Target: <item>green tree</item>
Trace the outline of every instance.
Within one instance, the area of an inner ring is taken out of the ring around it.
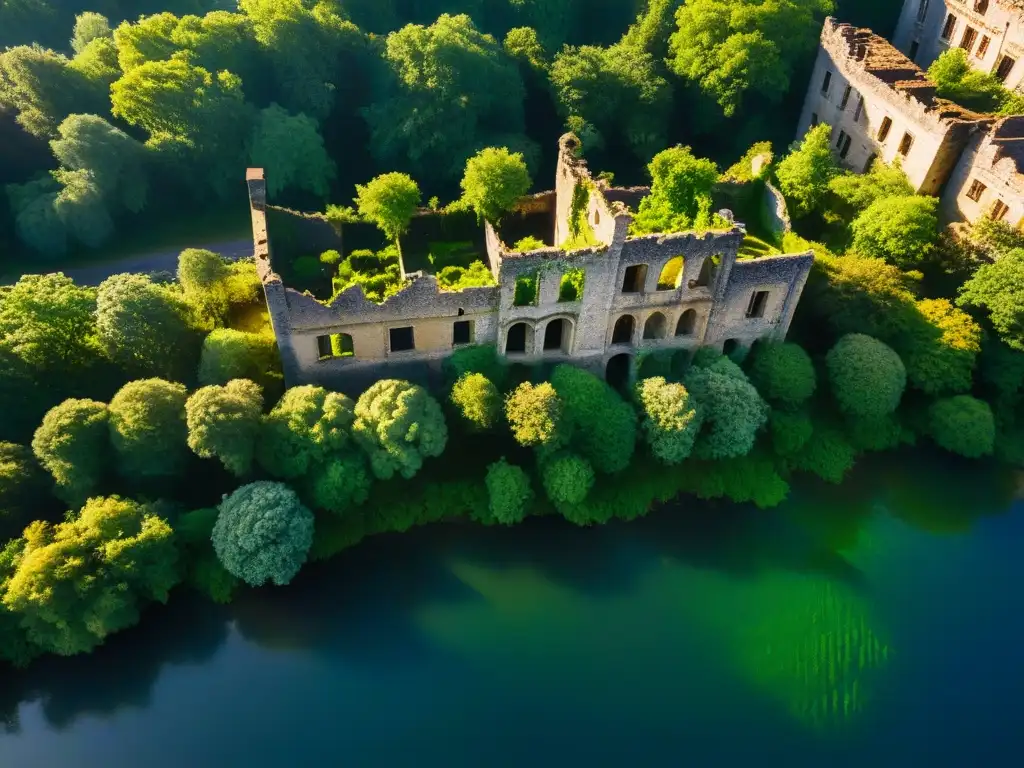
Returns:
[[[257,41],[271,62],[277,93],[283,106],[293,113],[301,112],[321,121],[327,118],[335,104],[337,87],[353,74],[344,70],[345,53],[357,53],[363,44],[363,34],[351,23],[343,20],[338,13],[338,4],[327,1],[308,3],[301,0],[240,0],[237,7],[251,20]]]
[[[804,410],[793,411],[776,409],[772,409],[769,418],[769,429],[775,454],[783,458],[796,456],[812,437],[814,426],[808,413]]]
[[[928,414],[929,418],[929,433],[938,445],[948,451],[970,458],[979,458],[993,454],[996,435],[996,424],[989,404],[968,395],[959,395],[937,401],[930,406]]]
[[[494,345],[469,345],[458,348],[444,361],[443,366],[446,382],[452,385],[465,375],[471,373],[481,373],[499,389],[503,388],[507,375],[507,368],[500,358]]]
[[[702,459],[727,459],[745,456],[753,448],[758,430],[768,421],[769,408],[739,367],[726,357],[719,357],[707,365],[694,365],[684,378],[684,384],[705,414],[704,424],[694,447],[694,457]]]
[[[569,453],[556,456],[544,462],[541,467],[542,481],[549,499],[556,504],[580,504],[587,496],[594,484],[595,478],[593,467],[582,457]]]
[[[95,249],[105,243],[113,233],[113,223],[102,192],[91,171],[61,169],[53,173],[61,186],[53,202],[54,213],[63,224],[67,233],[88,248]]]
[[[422,467],[424,459],[441,456],[447,443],[448,431],[440,405],[424,388],[405,381],[381,379],[360,396],[355,408],[356,419],[352,432],[356,442],[367,455],[374,476],[383,480],[391,479],[396,472],[406,479],[414,477]]]
[[[917,269],[935,249],[938,231],[938,198],[911,196],[898,198],[882,198],[873,203],[852,222],[853,249],[866,256],[880,258],[906,269]]]
[[[322,198],[328,195],[330,183],[336,175],[334,162],[327,153],[319,127],[315,120],[301,113],[293,116],[275,103],[261,111],[253,132],[250,165],[267,169],[268,194],[275,198],[287,187],[306,190]]]
[[[260,466],[271,475],[283,479],[297,479],[307,475],[316,465],[325,463],[354,447],[352,430],[356,420],[356,404],[347,396],[315,386],[306,385],[288,389],[272,411],[266,416],[256,455]]]
[[[907,345],[901,356],[905,365],[909,384],[930,395],[965,392],[971,389],[974,371],[981,348],[983,329],[965,312],[956,308],[947,299],[927,299],[915,303],[923,321],[914,343]]]
[[[256,444],[262,425],[263,394],[259,385],[249,380],[240,379],[227,382],[226,386],[209,386],[201,388],[191,395],[185,404],[188,446],[201,458],[218,458],[228,470],[237,477],[245,477],[251,471]]]
[[[482,150],[467,161],[464,175],[461,181],[462,200],[476,212],[479,219],[498,223],[506,213],[511,212],[520,198],[528,192],[532,183],[523,154],[510,152],[506,147],[496,148],[491,147]]]
[[[203,385],[224,384],[233,379],[245,378],[260,381],[274,365],[276,354],[276,346],[273,338],[262,334],[253,334],[231,329],[217,328],[207,335],[203,342],[198,371],[198,382]]]
[[[112,34],[108,19],[101,14],[87,11],[76,16],[71,44],[71,48],[76,54],[80,54],[91,41],[102,38],[110,38]]]
[[[30,639],[44,649],[64,656],[91,651],[110,634],[137,623],[141,608],[151,600],[166,601],[170,589],[179,581],[177,553],[171,528],[146,505],[117,497],[91,499],[73,520],[54,526],[41,522],[33,523],[25,532],[25,548],[3,598],[4,605],[17,616]]]
[[[508,463],[504,457],[489,466],[485,478],[489,501],[489,510],[492,517],[499,523],[506,525],[513,525],[519,523],[526,517],[533,494],[529,477],[522,468]]]
[[[749,371],[749,378],[759,392],[771,404],[786,407],[797,407],[811,398],[816,388],[816,376],[813,364],[808,354],[798,344],[763,342],[755,346]]]
[[[585,371],[564,364],[556,367],[551,375],[551,382],[564,404],[564,415],[572,441],[572,450],[588,460],[597,473],[609,474],[621,471],[628,466],[636,446],[637,436],[637,415],[631,405],[623,400],[616,391],[605,382]]]
[[[188,51],[174,54],[169,60],[148,61],[128,71],[111,86],[110,95],[113,115],[148,132],[150,136],[147,145],[158,155],[172,159],[185,179],[201,178],[217,195],[226,196],[235,188],[237,169],[245,164],[251,124],[251,108],[244,100],[239,76],[225,70],[215,74],[194,64]]]
[[[212,540],[218,559],[229,572],[252,586],[259,586],[268,582],[285,586],[292,580],[306,560],[313,538],[314,519],[312,514],[300,501],[296,493],[283,484],[270,482],[256,482],[237,489],[220,504],[218,517],[212,533]]]
[[[24,184],[8,184],[6,190],[17,233],[20,240],[46,258],[56,258],[65,254],[68,246],[68,233],[64,223],[57,214],[55,203],[61,187],[51,174],[44,174]]]
[[[676,12],[676,30],[670,40],[669,66],[678,74],[717,102],[726,116],[732,116],[751,91],[772,103],[779,102],[790,86],[795,69],[814,48],[820,29],[821,18],[835,8],[832,0],[688,0]]]
[[[108,426],[108,408],[104,403],[88,400],[70,399],[50,409],[44,417],[32,440],[33,453],[43,468],[53,476],[59,497],[73,505],[80,504],[99,489],[110,462],[110,449]]]
[[[385,76],[380,79],[371,104],[364,113],[372,131],[371,150],[381,166],[406,167],[416,173],[444,179],[458,178],[467,159],[482,146],[506,146],[514,150],[523,148],[524,88],[519,69],[492,36],[478,32],[469,16],[442,14],[429,26],[410,24],[388,35],[384,52]]]
[[[669,465],[677,464],[689,457],[701,425],[702,419],[686,388],[681,384],[668,382],[661,376],[642,380],[636,387],[636,394],[641,410],[643,432],[654,456]]]
[[[987,311],[990,322],[1005,343],[1016,350],[1024,351],[1024,249],[1017,249],[1007,253],[993,264],[987,264],[978,269],[974,276],[963,285],[957,303],[961,306],[976,307]]]
[[[137,213],[145,207],[148,191],[148,182],[145,169],[145,150],[141,144],[100,117],[93,115],[74,114],[67,117],[57,129],[58,138],[49,142],[54,155],[66,169],[88,172],[100,195],[105,203]]]
[[[826,200],[832,181],[840,172],[831,148],[831,127],[823,123],[810,129],[803,140],[793,145],[789,153],[779,163],[776,173],[780,188],[785,197],[791,213],[798,217],[804,217],[820,209]]]
[[[69,115],[77,113],[102,113],[105,105],[105,84],[91,81],[86,75],[72,67],[66,57],[37,45],[22,45],[0,52],[0,107],[5,107],[17,113],[17,123],[35,137],[48,138],[55,133],[58,125]]]
[[[553,449],[563,445],[566,439],[566,426],[563,420],[563,402],[549,381],[536,385],[529,382],[523,382],[507,398],[505,404],[505,413],[514,437],[519,444],[528,447]]]
[[[156,284],[147,276],[126,273],[112,276],[99,285],[97,297],[96,325],[99,342],[110,358],[134,375],[154,375],[185,381],[189,380],[195,368],[200,337],[192,324],[191,311],[179,292],[172,287]]]
[[[787,461],[792,469],[813,473],[825,481],[835,484],[839,484],[855,463],[856,451],[840,430],[830,426],[820,426],[815,428],[803,448]]]
[[[521,60],[534,70],[542,72],[547,70],[548,65],[546,52],[538,37],[537,31],[531,27],[517,27],[509,30],[504,39],[503,44],[504,49],[509,56]]]
[[[65,375],[80,374],[96,360],[98,352],[94,314],[98,296],[94,288],[76,285],[73,280],[59,272],[45,275],[24,275],[12,286],[0,295],[0,348],[6,349],[33,368]]]
[[[1019,114],[1022,106],[1019,96],[1008,90],[995,74],[974,69],[970,64],[967,52],[961,48],[955,47],[941,53],[930,66],[928,70],[928,78],[935,83],[937,95],[955,102],[969,109],[985,113],[996,113],[1008,115]]]
[[[457,411],[470,428],[475,431],[491,431],[500,423],[502,411],[502,399],[500,393],[493,383],[480,373],[462,375],[452,389],[451,400]]]
[[[229,305],[226,283],[228,275],[228,268],[221,256],[211,251],[203,249],[187,248],[179,253],[177,273],[178,282],[184,293],[184,297],[198,312],[205,319],[214,324],[222,323],[226,317]]]
[[[315,507],[342,516],[365,503],[369,496],[372,483],[372,478],[366,467],[365,460],[359,454],[347,453],[314,469],[311,476],[311,498]]]
[[[154,378],[129,382],[114,395],[109,406],[110,440],[117,456],[120,472],[125,478],[140,478],[174,476],[183,470],[187,456],[188,429],[185,414],[187,391],[184,385]]]
[[[899,404],[906,386],[907,375],[904,364],[897,353],[881,341],[862,334],[847,334],[829,352],[826,358],[826,366],[833,394],[841,410],[849,416],[856,418],[878,418],[894,412]]]
[[[719,176],[718,166],[710,160],[695,157],[689,147],[676,147],[659,152],[647,167],[652,179],[651,192],[641,202],[633,223],[633,231],[638,234],[657,232],[675,232],[690,229],[705,229],[711,226],[712,188]]]
[[[868,172],[863,174],[851,172],[843,172],[833,178],[828,185],[833,195],[852,211],[861,212],[880,199],[886,198],[914,196],[915,192],[898,160],[892,164],[887,164],[879,160],[873,162]]]
[[[406,231],[421,200],[420,190],[415,181],[406,174],[396,173],[388,173],[375,178],[365,185],[356,185],[357,194],[356,201],[360,215],[373,222],[389,239],[396,240]]]

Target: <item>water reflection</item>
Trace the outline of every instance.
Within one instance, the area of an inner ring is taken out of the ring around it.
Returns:
[[[774,512],[686,498],[641,521],[583,530],[554,519],[537,519],[510,530],[455,523],[371,539],[327,563],[308,567],[290,588],[245,591],[233,605],[219,608],[179,592],[168,606],[149,610],[141,626],[117,636],[89,657],[43,659],[29,670],[10,674],[0,692],[0,713],[16,731],[19,706],[38,701],[47,724],[56,731],[68,730],[85,715],[102,715],[115,727],[120,712],[150,709],[156,682],[178,665],[215,665],[245,643],[278,658],[302,657],[332,669],[355,669],[400,690],[423,669],[445,670],[454,682],[468,676],[505,695],[562,697],[582,712],[607,706],[621,718],[619,696],[643,699],[632,716],[660,724],[673,707],[696,718],[756,707],[761,696],[781,704],[788,716],[815,725],[847,722],[868,706],[891,655],[902,652],[892,633],[893,613],[878,614],[878,589],[889,590],[905,551],[901,523],[878,524],[885,511],[922,532],[968,532],[978,517],[1005,512],[1014,493],[1006,474],[980,464],[943,464],[934,472],[911,456],[865,463],[840,487],[801,482],[788,503]],[[295,679],[296,697],[309,681]],[[256,659],[249,675],[262,674]]]

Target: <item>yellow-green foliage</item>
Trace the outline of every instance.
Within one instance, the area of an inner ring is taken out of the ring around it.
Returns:
[[[585,285],[585,271],[580,268],[574,268],[566,271],[562,276],[560,284],[559,298],[559,302],[574,302],[582,299]]]
[[[487,265],[478,260],[473,262],[468,268],[457,266],[446,266],[438,273],[437,278],[442,290],[456,291],[468,288],[495,286],[496,282],[493,275]]]
[[[750,147],[741,159],[722,174],[721,179],[725,181],[748,182],[761,177],[774,158],[772,142],[768,141],[757,142]],[[754,175],[752,163],[754,159],[761,155],[767,155],[767,162],[763,165],[760,173]]]
[[[515,286],[513,304],[515,306],[530,306],[535,304],[537,300],[538,282],[538,275],[534,273],[529,275],[521,276],[516,279]]]
[[[569,251],[600,246],[601,242],[597,238],[590,224],[587,216],[591,192],[589,185],[579,182],[574,189],[569,219],[569,232],[567,237],[561,245],[562,249]]]

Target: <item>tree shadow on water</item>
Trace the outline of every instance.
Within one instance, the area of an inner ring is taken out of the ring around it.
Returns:
[[[224,609],[186,592],[176,591],[167,606],[154,606],[144,612],[139,625],[109,638],[105,644],[91,653],[72,657],[45,656],[37,660],[27,669],[12,671],[0,689],[0,717],[9,732],[18,732],[18,709],[23,704],[39,701],[47,724],[58,730],[67,729],[81,716],[109,716],[128,708],[145,709],[149,704],[153,688],[166,666],[200,664],[212,658],[228,637],[228,618]]]

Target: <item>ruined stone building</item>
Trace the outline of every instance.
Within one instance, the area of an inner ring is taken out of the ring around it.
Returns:
[[[959,47],[965,50],[972,66],[980,71],[995,74],[1008,88],[1019,89],[1024,78],[1024,10],[1020,7],[1014,8],[1005,0],[905,0],[894,36],[894,44],[910,58],[925,69],[941,54],[952,47]]]
[[[798,127],[798,139],[812,126],[825,122],[832,127],[833,148],[843,166],[864,173],[877,158],[887,163],[899,162],[917,193],[943,197],[942,212],[947,219],[975,221],[984,215],[1017,226],[1024,215],[1024,187],[1014,158],[1016,145],[1024,138],[1024,123],[1018,118],[998,118],[977,114],[936,96],[936,87],[917,64],[871,30],[857,28],[830,18],[825,21],[819,50]]]
[[[497,286],[443,291],[434,275],[413,273],[403,290],[379,304],[367,300],[360,285],[345,289],[328,304],[286,286],[274,268],[274,255],[267,227],[266,179],[261,168],[247,171],[256,257],[288,385],[317,383],[353,392],[382,377],[421,379],[462,344],[494,344],[508,362],[570,362],[599,374],[635,372],[638,357],[648,352],[688,350],[707,345],[721,350],[763,338],[782,339],[786,335],[813,260],[811,253],[744,260],[737,257],[745,233],[738,227],[699,235],[685,232],[634,237],[628,233],[632,215],[627,203],[641,198],[648,189],[617,189],[593,178],[578,153],[578,140],[570,134],[561,140],[555,191],[528,198],[522,205],[551,224],[545,241],[560,245],[580,225],[591,228],[596,246],[569,251],[554,245],[519,253],[503,241],[500,229],[485,221],[485,257]],[[582,294],[566,296],[562,280],[569,272],[582,281]]]

